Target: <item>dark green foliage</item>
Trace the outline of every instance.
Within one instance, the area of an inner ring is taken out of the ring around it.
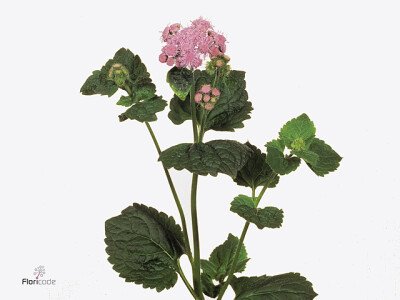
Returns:
[[[131,107],[127,111],[119,116],[120,122],[129,119],[137,120],[141,122],[149,122],[157,120],[155,113],[163,110],[167,103],[159,97],[155,95],[156,89],[145,66],[141,61],[138,55],[134,55],[129,49],[121,48],[114,56],[114,58],[108,61],[100,70],[94,71],[92,75],[85,82],[81,89],[82,94],[87,95],[99,94],[111,96],[117,91],[119,87],[127,92],[129,96],[122,96],[116,104],[127,107]],[[115,76],[110,76],[115,69],[122,69],[127,75],[115,83]],[[119,67],[114,68],[115,64],[119,64]]]
[[[239,239],[231,234],[229,234],[228,239],[221,245],[215,248],[211,254],[208,260],[201,260],[201,267],[204,273],[208,275],[212,279],[216,280],[221,283],[222,283],[226,276],[227,277],[232,266],[236,250],[239,243]],[[234,273],[240,273],[244,271],[248,260],[246,251],[244,245],[241,246],[238,262]]]
[[[235,129],[244,127],[243,121],[249,119],[250,119],[250,113],[253,109],[252,104],[248,99],[248,95],[246,90],[245,73],[244,71],[230,71],[228,76],[224,77],[218,83],[217,88],[222,92],[213,110],[211,110],[208,116],[206,124],[206,130],[210,129],[218,131],[234,131]]]
[[[173,67],[167,74],[167,81],[170,85],[176,96],[177,95],[181,100],[185,101],[186,98],[190,91],[191,87],[193,84],[193,72],[192,72],[186,68],[181,68]]]
[[[260,186],[264,186],[267,184],[271,177],[275,175],[273,171],[266,161],[266,154],[262,153],[260,149],[253,145],[248,142],[245,145],[249,147],[253,152],[251,156],[243,167],[239,170],[237,175],[234,181],[239,185],[243,186],[250,187],[254,189]],[[276,175],[273,180],[269,183],[268,187],[271,188],[275,187],[279,181],[279,176]]]
[[[215,285],[213,282],[213,281],[209,275],[205,273],[203,273],[201,274],[201,278],[203,293],[207,296],[212,298],[216,298],[219,294],[222,284]]]
[[[327,174],[336,170],[339,166],[339,164],[342,158],[328,145],[323,141],[319,139],[315,138],[310,145],[309,150],[310,152],[314,153],[318,156],[318,160],[316,162],[308,161],[307,160],[307,164],[315,174],[319,176],[323,176]]]
[[[266,160],[269,165],[273,171],[281,175],[289,174],[291,172],[297,169],[301,162],[298,157],[285,156],[284,151],[285,147],[282,141],[278,140],[274,140],[266,144],[267,149],[267,153]]]
[[[248,159],[252,155],[252,150],[247,146],[236,141],[228,140],[216,140],[205,143],[184,143],[169,148],[162,152],[159,158],[167,169],[173,167],[178,170],[186,169],[191,172],[201,175],[210,175],[215,176],[219,173],[223,173],[235,178],[239,169],[243,167]]]
[[[248,101],[248,95],[246,89],[246,83],[244,79],[246,73],[242,71],[231,71],[228,76],[222,78],[219,82],[217,86],[221,93],[220,97],[215,105],[214,109],[209,112],[205,126],[206,130],[227,131],[233,131],[235,129],[244,127],[243,121],[250,118],[250,113],[253,109],[250,101]],[[181,102],[178,96],[174,96],[171,101],[169,117],[174,124],[178,125],[187,120],[191,120],[191,116],[190,99],[188,95],[185,101]],[[200,89],[202,85],[208,84],[212,84],[214,77],[209,74],[205,71],[196,70],[194,73],[196,91]]]
[[[167,106],[167,102],[160,97],[156,96],[154,98],[147,100],[142,101],[137,103],[132,106],[124,113],[119,116],[121,122],[127,119],[136,120],[140,122],[149,122],[156,121],[157,119],[156,113],[162,111]]]
[[[282,275],[270,276],[248,277],[233,278],[231,285],[236,295],[235,300],[292,300],[313,300],[317,295],[312,288],[312,284],[299,274],[297,273],[287,273]]]
[[[155,288],[158,292],[173,287],[177,280],[177,260],[184,252],[184,248],[183,235],[180,226],[175,223],[174,219],[161,212],[149,207],[135,203],[122,211],[121,215],[112,218],[106,221],[105,227],[106,235],[105,243],[107,244],[106,252],[109,254],[109,262],[113,265],[113,269],[119,273],[127,282],[133,282],[137,284],[142,284],[144,288]]]
[[[283,211],[275,207],[266,207],[262,209],[258,209],[255,205],[252,198],[244,195],[238,195],[231,203],[231,211],[236,213],[243,218],[248,221],[255,224],[260,230],[266,227],[271,228],[277,228],[281,227],[283,220]]]

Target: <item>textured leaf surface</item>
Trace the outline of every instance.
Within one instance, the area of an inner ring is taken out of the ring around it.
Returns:
[[[299,274],[297,273],[288,273],[274,276],[246,277],[242,277],[238,278],[234,277],[231,283],[236,295],[235,300],[310,300],[314,299],[317,295],[312,288],[312,284]]]
[[[253,109],[252,104],[248,99],[248,95],[246,89],[246,83],[244,79],[246,73],[242,71],[231,71],[228,76],[222,79],[217,86],[221,93],[221,94],[214,108],[208,115],[206,125],[206,130],[229,131],[234,131],[235,129],[244,127],[243,121],[250,118],[250,113]],[[174,124],[179,125],[187,120],[191,120],[191,115],[190,100],[189,95],[183,103],[177,96],[173,97],[170,103],[170,111],[168,116]],[[194,73],[194,77],[196,82],[196,92],[203,84],[211,84],[213,80],[213,76],[211,76],[205,71],[196,70]],[[199,108],[197,112],[199,114]]]
[[[282,140],[286,147],[292,149],[293,147],[292,143],[297,139],[301,139],[306,142],[314,138],[316,130],[313,123],[306,114],[303,114],[298,117],[291,120],[284,125],[280,131],[279,136],[281,140]]]
[[[222,284],[215,285],[213,282],[212,278],[207,274],[206,273],[202,273],[201,275],[201,279],[203,292],[206,296],[213,298],[216,298],[218,295],[222,286],[220,285]]]
[[[260,230],[266,227],[271,228],[277,228],[281,227],[283,220],[283,211],[275,207],[266,207],[262,209],[257,209],[251,197],[243,195],[238,195],[231,203],[231,211],[236,213],[248,221],[255,224]]]
[[[236,250],[239,243],[239,239],[231,234],[229,234],[228,239],[221,245],[215,248],[211,254],[209,260],[201,260],[201,267],[204,273],[208,275],[212,279],[222,282],[228,274],[232,266]],[[244,271],[248,260],[246,251],[244,245],[241,246],[238,262],[234,273],[239,273]]]
[[[94,71],[91,76],[89,76],[81,88],[80,92],[84,95],[93,95],[95,94],[106,95],[110,97],[118,90],[118,86],[112,81],[108,79],[108,72],[104,71],[105,67],[103,66],[102,71],[98,70]]]
[[[250,113],[253,109],[252,104],[248,99],[248,94],[246,90],[245,72],[241,71],[231,71],[228,76],[223,78],[216,87],[222,92],[213,110],[211,110],[208,116],[206,124],[206,130],[212,129],[218,131],[234,131],[235,129],[244,127],[243,121],[250,119]]]
[[[266,161],[266,154],[262,153],[260,149],[253,145],[248,142],[245,145],[249,147],[253,152],[251,156],[247,161],[245,165],[239,170],[237,176],[234,180],[238,185],[254,188],[254,189],[260,186],[265,186],[273,175],[275,175],[273,171]],[[269,185],[270,189],[271,188],[275,187],[279,181],[279,176],[275,176],[275,177]]]
[[[132,106],[124,113],[119,116],[121,122],[127,119],[136,120],[140,122],[149,122],[156,121],[157,119],[156,113],[162,111],[167,106],[167,102],[160,97],[157,96],[151,99],[142,101],[137,103]]]
[[[117,101],[117,105],[126,106],[124,107],[129,107],[133,104],[133,100],[132,97],[126,96],[121,96],[118,102]]]
[[[175,94],[182,100],[185,101],[186,98],[190,91],[191,87],[193,83],[193,72],[192,72],[186,68],[181,68],[173,67],[167,74],[167,81],[170,85]]]
[[[312,142],[309,148],[309,151],[316,154],[318,157],[317,161],[307,161],[307,164],[315,174],[319,176],[323,176],[327,174],[336,170],[339,166],[342,158],[328,145],[323,141],[319,139],[315,138]]]
[[[173,287],[177,281],[176,264],[177,259],[184,253],[184,248],[183,235],[180,226],[175,223],[174,219],[161,212],[149,207],[135,203],[122,211],[121,215],[112,218],[106,221],[105,227],[106,231],[106,237],[105,241],[107,245],[106,251],[109,256],[109,262],[113,265],[113,269],[119,273],[127,282],[133,282],[137,284],[142,284],[144,288],[154,288],[159,291]]]
[[[301,162],[298,157],[285,157],[284,152],[285,147],[283,143],[279,140],[274,140],[266,144],[267,149],[267,153],[266,160],[269,165],[272,169],[272,170],[281,175],[289,174],[291,172],[297,169]]]
[[[178,170],[186,169],[191,172],[201,175],[210,175],[215,176],[219,173],[223,173],[235,178],[238,170],[242,168],[252,153],[251,149],[245,145],[235,141],[227,140],[216,140],[205,143],[186,143],[177,145],[169,148],[162,152],[159,158],[167,168],[173,167]]]

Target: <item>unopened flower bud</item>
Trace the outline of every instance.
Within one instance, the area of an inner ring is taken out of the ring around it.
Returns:
[[[219,59],[215,62],[215,63],[217,67],[222,67],[224,64],[223,60]]]
[[[291,144],[292,145],[290,145],[293,150],[300,151],[306,150],[306,145],[305,141],[301,138],[298,138],[294,140]]]
[[[161,63],[165,63],[167,59],[167,55],[165,53],[161,53],[159,56],[159,60]]]
[[[211,89],[211,86],[209,85],[203,85],[201,89],[201,92],[205,93],[209,93]]]
[[[210,103],[206,103],[204,107],[205,109],[209,111],[213,109],[215,107]]]
[[[113,64],[109,71],[108,77],[112,80],[119,86],[124,86],[126,81],[129,77],[129,73],[126,67],[120,64],[121,63],[116,63],[114,64]]]
[[[194,98],[196,103],[199,103],[202,99],[202,94],[201,93],[197,93]]]
[[[220,96],[220,92],[217,88],[213,88],[215,89],[212,89],[212,95],[217,96],[217,97]]]
[[[208,94],[204,95],[203,100],[203,101],[207,103],[208,102],[210,101],[210,96],[211,95]]]
[[[223,57],[226,61],[230,61],[230,57],[228,55],[224,54]]]
[[[173,66],[175,62],[175,61],[174,57],[168,57],[167,62],[166,62],[168,66]]]
[[[215,97],[212,97],[210,100],[211,103],[216,103],[216,101],[217,101]]]

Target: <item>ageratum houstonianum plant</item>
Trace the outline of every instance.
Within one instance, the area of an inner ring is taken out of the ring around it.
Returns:
[[[175,24],[166,27],[162,34],[163,46],[158,60],[172,67],[165,76],[175,95],[170,99],[168,117],[177,126],[190,119],[193,129],[193,143],[182,143],[162,151],[149,123],[157,121],[156,113],[163,111],[168,104],[161,96],[156,95],[156,88],[139,56],[122,47],[100,70],[94,71],[81,88],[82,95],[100,94],[110,97],[120,89],[126,93],[116,103],[128,109],[118,116],[120,121],[135,120],[143,123],[149,132],[156,148],[180,216],[181,226],[171,217],[143,204],[135,203],[123,210],[121,214],[106,221],[105,225],[107,252],[114,270],[128,282],[133,282],[160,292],[173,287],[180,277],[194,299],[204,299],[204,295],[221,300],[227,288],[232,287],[238,300],[251,299],[312,299],[316,296],[311,283],[298,273],[289,273],[278,275],[241,276],[249,259],[243,242],[250,225],[254,224],[258,229],[269,228],[281,228],[283,220],[283,211],[279,208],[269,206],[261,208],[259,205],[267,189],[277,187],[280,177],[296,171],[302,161],[318,176],[323,176],[338,169],[341,158],[330,146],[316,136],[314,124],[306,114],[293,118],[282,127],[277,138],[267,142],[265,153],[249,142],[243,144],[233,140],[219,140],[203,141],[207,131],[234,131],[244,126],[243,121],[248,120],[253,109],[246,92],[245,71],[230,70],[230,59],[226,54],[226,39],[206,20],[199,18],[186,27]],[[232,234],[210,254],[209,259],[201,259],[200,253],[197,208],[197,188],[198,176],[216,176],[220,173],[231,176],[235,184],[249,188],[247,195],[238,195],[231,203],[231,211],[245,220],[244,228],[239,238]],[[193,241],[191,245],[184,211],[169,172],[170,167],[179,170],[185,169],[192,173],[191,194],[190,198]],[[180,257],[187,255],[192,271],[192,283],[181,269]]]

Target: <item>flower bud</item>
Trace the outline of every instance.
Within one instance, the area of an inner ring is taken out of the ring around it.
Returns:
[[[211,86],[209,85],[203,85],[201,88],[201,92],[204,93],[209,93],[211,89]]]
[[[120,64],[121,63],[116,63],[114,64],[113,64],[109,71],[108,77],[116,83],[120,87],[125,85],[126,80],[129,79],[129,73],[126,67]]]
[[[205,94],[203,98],[203,101],[206,103],[210,101],[210,95],[209,94]]]
[[[206,103],[204,107],[205,109],[209,111],[213,109],[215,107],[210,103]]]
[[[201,93],[197,93],[194,98],[195,102],[198,103],[202,100],[202,94]]]

